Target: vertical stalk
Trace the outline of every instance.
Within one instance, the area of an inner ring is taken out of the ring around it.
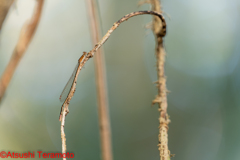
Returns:
[[[108,100],[106,86],[106,75],[104,58],[104,54],[103,49],[101,49],[97,51],[94,59],[95,67],[96,84],[97,90],[98,110],[99,120],[100,138],[101,144],[102,160],[112,160],[112,155],[111,138],[111,134],[110,121],[108,107]],[[100,20],[97,2],[97,0],[85,0],[87,1],[87,5],[89,17],[89,22],[91,30],[92,40],[92,44],[97,44],[100,39],[101,35],[100,26]]]
[[[166,79],[164,70],[165,60],[165,50],[163,44],[163,37],[165,36],[166,28],[165,29],[166,24],[163,24],[161,20],[158,18],[154,16],[152,29],[155,36],[156,44],[156,50],[155,48],[157,63],[157,68],[158,80],[157,82],[158,94],[153,102],[154,103],[158,103],[159,107],[160,116],[159,117],[159,132],[158,141],[159,139],[158,149],[160,153],[160,160],[166,160],[170,159],[170,154],[168,148],[168,125],[170,121],[167,112],[167,96]],[[157,12],[162,13],[161,8],[160,1],[158,0],[151,0],[150,2],[152,6],[152,10]]]
[[[65,122],[66,115],[68,112],[68,105],[66,105],[62,114],[61,121],[61,132],[62,146],[62,154],[66,153],[64,154],[66,154],[67,149],[66,142],[66,138],[64,130]],[[67,159],[63,157],[63,160],[65,160]]]

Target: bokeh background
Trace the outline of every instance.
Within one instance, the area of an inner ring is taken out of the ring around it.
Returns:
[[[162,0],[164,14],[167,21],[167,35],[165,39],[165,45],[167,54],[166,63],[167,88],[171,91],[168,95],[168,111],[171,120],[169,131],[169,147],[176,160],[240,160],[240,154],[240,71],[240,17],[240,0],[177,0],[173,1]],[[84,0],[46,0],[38,28],[30,44],[15,73],[0,107],[0,151],[27,152],[25,151],[61,152],[60,122],[58,120],[61,104],[58,99],[76,64],[83,51],[90,51],[93,46],[90,33],[86,5]],[[149,14],[135,17],[120,25],[104,45],[105,55],[112,135],[113,155],[115,160],[144,160],[148,159],[159,160],[158,143],[158,113],[156,104],[151,107],[151,103],[158,91],[153,83],[157,80],[154,37],[150,29],[146,29],[145,25],[151,22],[152,18]],[[83,160],[100,160],[100,150],[96,94],[93,60],[91,59],[79,75],[76,92],[70,104],[70,112],[67,117],[65,129],[67,141],[67,150],[76,154],[74,159]],[[11,8],[0,33],[0,74],[2,74],[10,58],[19,36],[23,23],[32,16],[35,1],[18,0]],[[138,0],[99,0],[99,5],[102,21],[103,34],[118,20],[124,15],[137,10],[150,10],[150,5],[137,6]]]

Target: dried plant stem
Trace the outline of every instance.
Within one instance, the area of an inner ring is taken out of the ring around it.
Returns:
[[[78,63],[79,65],[76,72],[74,80],[68,95],[66,99],[62,105],[62,107],[66,108],[70,102],[73,96],[76,89],[76,84],[78,76],[82,68],[89,59],[93,57],[95,52],[105,43],[113,31],[123,22],[134,16],[146,14],[149,14],[157,16],[161,19],[162,23],[162,24],[166,24],[164,18],[160,13],[152,11],[140,11],[136,12],[133,12],[127,15],[126,15],[118,21],[114,23],[114,24],[108,31],[105,35],[95,46],[89,53],[83,52],[83,55],[79,58]],[[64,109],[63,112],[67,114],[68,113],[68,109],[67,110]],[[163,25],[163,28],[165,28],[165,34],[166,32],[166,25]],[[61,121],[61,116],[62,112],[60,112],[60,116],[59,120]]]
[[[14,0],[0,0],[0,31],[2,27],[2,25],[7,15],[8,11],[12,4]]]
[[[65,154],[67,149],[66,146],[66,139],[64,130],[65,120],[66,114],[68,113],[67,109],[69,108],[65,106],[62,116],[61,121],[61,132],[62,146],[62,155],[64,152]],[[66,160],[66,158],[63,158],[63,160]]]
[[[5,92],[14,73],[19,62],[23,56],[33,36],[35,32],[40,19],[41,14],[44,1],[45,0],[37,0],[36,3],[36,8],[34,13],[30,21],[25,23],[20,33],[20,36],[17,44],[14,50],[11,58],[0,80],[0,102]]]
[[[68,106],[75,92],[76,88],[77,79],[80,72],[83,67],[88,60],[93,57],[95,52],[105,43],[113,31],[123,22],[134,16],[146,14],[149,14],[157,16],[161,19],[162,23],[162,24],[166,24],[164,18],[160,13],[152,11],[140,11],[136,12],[133,12],[127,15],[126,15],[118,21],[114,23],[114,24],[108,31],[105,35],[95,46],[89,53],[83,52],[83,55],[79,58],[78,63],[79,64],[75,75],[74,80],[68,95],[62,106],[62,108],[64,107],[63,111],[61,111],[59,120],[61,121],[64,126],[64,121],[62,117],[63,115],[65,116],[68,114],[69,110],[68,111]],[[164,35],[166,32],[166,25],[163,25],[163,28],[165,28],[165,32]]]
[[[157,82],[158,94],[153,102],[153,104],[158,102],[160,115],[159,118],[159,124],[160,122],[159,129],[159,137],[158,135],[159,142],[158,147],[160,154],[160,160],[166,160],[170,159],[170,152],[168,149],[168,125],[170,121],[167,112],[167,96],[166,79],[164,71],[165,57],[165,52],[163,44],[163,36],[164,38],[166,32],[164,27],[162,27],[167,25],[155,17],[153,17],[153,25],[152,29],[155,36],[156,42],[156,50],[157,66],[158,80]],[[161,9],[160,2],[159,0],[151,0],[150,2],[152,6],[152,10],[161,13]]]
[[[126,15],[118,21],[113,24],[113,25],[108,31],[102,39],[97,43],[93,49],[89,52],[88,53],[86,57],[87,57],[86,62],[87,60],[87,59],[93,57],[94,53],[105,43],[113,31],[123,22],[134,16],[146,14],[149,14],[157,16],[164,24],[166,24],[165,21],[164,17],[160,13],[152,11],[136,11],[138,12],[133,12],[129,14]],[[162,26],[165,27],[166,30],[166,26]]]
[[[112,160],[112,156],[111,135],[111,131],[109,113],[108,100],[106,82],[106,75],[104,59],[104,53],[102,48],[95,52],[97,53],[94,59],[95,65],[95,69],[97,93],[98,107],[99,128],[100,134],[101,148],[102,156],[102,160]],[[89,17],[89,22],[91,30],[92,40],[93,44],[96,44],[100,39],[101,35],[99,11],[98,10],[97,0],[86,0],[87,4],[88,11]]]

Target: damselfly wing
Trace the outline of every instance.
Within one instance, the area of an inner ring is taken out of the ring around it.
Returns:
[[[60,99],[61,102],[64,102],[68,96],[68,94],[69,94],[73,84],[77,71],[79,64],[80,63],[78,63],[75,68],[70,78],[64,88],[61,94],[59,99]]]
[[[60,96],[60,98],[59,98],[61,102],[66,101],[66,100],[71,92],[71,91],[73,87],[74,83],[76,83],[77,79],[76,75],[81,64],[81,62],[82,64],[87,54],[86,52],[83,52],[83,54],[79,59],[77,64],[69,80],[63,90]],[[62,113],[65,102],[64,102],[61,108],[59,119],[59,121],[61,121]],[[74,88],[73,95],[75,90]]]
[[[76,74],[78,70],[79,65],[83,62],[84,59],[87,54],[87,52],[83,52],[83,54],[79,59],[77,64],[69,80],[63,90],[61,94],[59,99],[60,99],[61,102],[65,101],[69,94],[74,83],[74,80],[76,76]]]

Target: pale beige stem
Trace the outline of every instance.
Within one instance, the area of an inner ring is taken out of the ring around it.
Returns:
[[[170,152],[168,149],[168,125],[170,121],[167,112],[167,96],[166,79],[164,71],[165,59],[165,52],[163,44],[163,38],[165,35],[166,31],[164,27],[162,27],[167,25],[165,24],[157,18],[154,15],[153,20],[153,22],[152,29],[155,36],[156,42],[156,50],[157,66],[158,80],[157,82],[158,94],[153,102],[153,104],[158,102],[160,115],[159,118],[159,134],[158,138],[159,142],[158,147],[160,154],[160,160],[169,160],[170,158]],[[160,1],[158,0],[150,0],[150,2],[152,6],[152,10],[161,13],[161,8]]]
[[[65,118],[68,112],[67,108],[68,110],[68,108],[66,105],[65,107],[62,114],[61,121],[61,132],[62,146],[62,155],[64,152],[65,154],[67,150],[66,143],[66,139],[64,130],[65,122]],[[63,158],[63,160],[66,160],[66,158]]]
[[[23,56],[34,34],[38,25],[40,18],[44,1],[45,0],[37,0],[36,2],[36,6],[35,11],[30,21],[25,23],[20,33],[20,36],[16,46],[14,50],[11,58],[0,80],[0,102],[3,97],[6,90],[16,69],[19,62]]]
[[[96,51],[96,55],[94,59],[95,65],[96,84],[97,90],[98,109],[99,125],[100,136],[101,146],[102,160],[112,160],[112,156],[111,135],[111,131],[109,113],[108,100],[106,82],[106,75],[104,58],[104,54],[103,49],[98,49],[100,50]],[[91,30],[92,40],[93,44],[95,44],[99,41],[101,36],[100,21],[99,13],[98,9],[97,0],[86,0],[89,17],[89,22]]]
[[[1,30],[3,23],[8,13],[9,9],[11,6],[14,0],[0,0],[0,30]]]
[[[78,62],[78,66],[77,71],[75,75],[74,80],[70,89],[69,93],[67,97],[62,105],[62,108],[64,108],[64,110],[61,109],[59,121],[60,120],[63,128],[63,126],[64,126],[63,117],[62,119],[63,114],[65,116],[68,114],[69,110],[68,111],[68,106],[75,92],[76,88],[77,79],[80,72],[83,67],[87,61],[95,55],[94,53],[105,43],[113,31],[123,22],[134,16],[146,14],[149,14],[157,16],[161,20],[163,25],[162,25],[165,30],[164,31],[162,34],[165,34],[166,32],[166,25],[164,17],[159,13],[158,12],[150,11],[140,11],[136,12],[133,12],[127,15],[126,15],[118,21],[114,23],[114,24],[108,31],[105,35],[95,46],[91,51],[87,53],[85,51],[83,54],[79,59]],[[61,133],[63,133],[62,130],[64,131],[62,127]],[[107,138],[110,135],[106,135]],[[64,135],[64,137],[62,137],[62,139],[66,136]],[[109,123],[107,122],[102,122],[105,123]],[[62,143],[64,143],[63,140],[62,141]],[[107,113],[106,111],[105,113]],[[65,120],[65,117],[64,118]]]
[[[164,30],[165,29],[163,33],[161,34],[165,34],[166,32],[166,25],[164,17],[159,13],[158,12],[150,11],[140,11],[136,12],[133,12],[122,17],[119,21],[115,22],[105,35],[95,46],[92,50],[87,53],[85,51],[79,59],[77,71],[74,78],[73,82],[68,95],[63,104],[62,105],[60,114],[59,119],[60,122],[61,120],[61,116],[63,107],[64,108],[68,108],[68,104],[69,104],[71,100],[74,95],[76,88],[77,79],[80,72],[83,67],[88,60],[93,57],[95,52],[105,43],[110,36],[113,31],[123,22],[134,16],[146,14],[149,14],[157,16],[162,22]],[[68,109],[67,110],[68,112]]]

